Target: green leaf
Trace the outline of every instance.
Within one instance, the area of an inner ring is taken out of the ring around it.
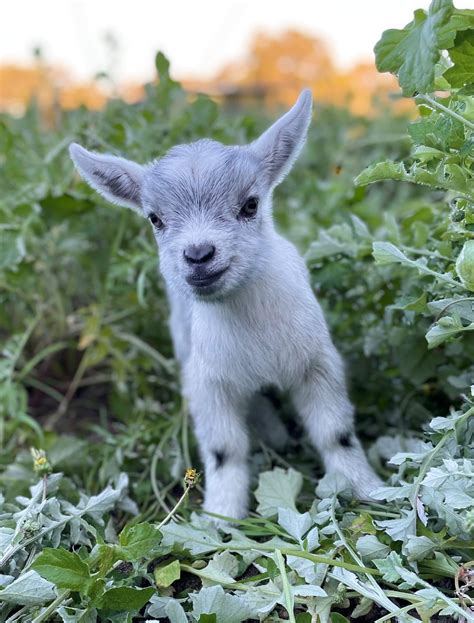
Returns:
[[[438,346],[449,339],[454,337],[461,333],[474,330],[474,323],[470,323],[469,325],[464,326],[459,318],[460,317],[444,316],[433,325],[426,334],[426,338],[429,348],[434,348]]]
[[[376,558],[382,558],[390,553],[390,547],[380,542],[375,535],[364,535],[358,539],[356,545],[357,549],[363,558],[370,561]]]
[[[403,551],[406,553],[408,561],[413,561],[422,560],[434,552],[435,549],[439,548],[438,544],[434,542],[429,538],[425,536],[421,536],[409,535]]]
[[[404,566],[401,557],[396,552],[392,551],[388,556],[383,559],[377,559],[373,560],[374,563],[379,570],[383,575],[383,579],[389,582],[396,583],[400,578],[400,569]]]
[[[165,607],[165,612],[170,622],[171,623],[188,623],[188,619],[185,612],[183,608],[179,602],[175,600],[171,600]]]
[[[305,534],[306,534],[313,524],[313,520],[308,512],[300,513],[288,508],[279,508],[278,513],[278,522],[292,537],[301,542]]]
[[[215,554],[203,571],[201,578],[203,587],[211,586],[217,584],[230,584],[234,582],[239,570],[239,559],[228,551],[223,551],[225,552]]]
[[[400,251],[396,246],[389,242],[373,242],[373,254],[375,261],[379,264],[401,263],[411,267],[413,263],[402,251]]]
[[[403,30],[394,29],[385,31],[375,47],[376,64],[379,71],[384,72],[390,72],[398,76],[399,82],[404,94],[412,97],[416,92],[423,93],[431,92],[433,88],[435,75],[435,65],[440,57],[440,43],[443,25],[447,23],[453,10],[452,0],[433,0],[427,12],[420,10],[415,11],[413,20]]]
[[[221,586],[213,586],[215,587],[204,588],[198,593],[190,596],[193,603],[193,616],[200,621],[202,616],[207,615],[215,615],[217,621],[225,621],[225,623],[241,623],[249,619],[252,614],[248,606],[242,598],[238,596],[225,593]]]
[[[193,555],[200,555],[214,551],[222,546],[223,542],[215,526],[209,521],[193,515],[191,523],[179,523],[172,521],[163,527],[161,531],[163,535],[162,546],[172,546],[176,549],[184,549],[188,551]]]
[[[92,582],[89,567],[76,553],[61,549],[45,548],[36,559],[31,567],[38,572],[42,577],[54,583],[57,587],[86,593]]]
[[[6,587],[0,590],[0,602],[5,602],[10,604],[30,606],[41,605],[56,598],[56,593],[54,584],[43,578],[34,570],[30,570],[21,575]]]
[[[108,590],[101,596],[96,605],[100,608],[106,610],[114,610],[130,612],[135,612],[139,610],[150,600],[151,596],[155,593],[155,589],[151,587],[141,589],[129,587],[116,587]]]
[[[158,587],[166,588],[170,586],[175,581],[180,578],[181,574],[181,569],[180,564],[178,560],[175,560],[170,563],[159,566],[155,568],[153,572],[155,583]]]
[[[0,269],[10,268],[19,263],[24,257],[26,253],[23,238],[17,232],[0,229]]]
[[[415,534],[416,522],[416,515],[414,510],[407,511],[403,510],[401,518],[381,521],[376,522],[377,526],[385,530],[388,535],[394,540],[405,541],[410,534]]]
[[[455,46],[449,49],[449,55],[454,65],[445,72],[444,76],[453,88],[459,88],[474,83],[474,30],[466,30],[458,32],[455,41]]]
[[[404,180],[408,175],[402,162],[384,161],[383,162],[379,162],[366,168],[354,179],[354,183],[359,186],[367,185],[376,182],[386,180]]]
[[[301,489],[303,482],[302,474],[292,469],[286,470],[276,466],[272,471],[263,472],[260,476],[259,483],[255,495],[258,502],[257,512],[266,517],[275,516],[280,508],[289,509],[296,511],[295,500]]]
[[[165,80],[169,78],[169,72],[170,62],[160,50],[156,55],[155,60],[155,66],[159,76],[160,80]]]
[[[155,526],[147,522],[143,522],[129,527],[125,527],[119,535],[119,545],[115,546],[117,559],[133,562],[145,558],[152,558],[159,548],[162,536]]]

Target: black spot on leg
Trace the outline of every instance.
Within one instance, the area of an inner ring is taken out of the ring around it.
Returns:
[[[339,434],[338,438],[338,442],[342,447],[347,448],[351,448],[353,444],[352,441],[352,434],[347,432]]]
[[[223,466],[226,460],[226,456],[224,451],[220,450],[213,451],[216,463],[216,467],[217,469]]]

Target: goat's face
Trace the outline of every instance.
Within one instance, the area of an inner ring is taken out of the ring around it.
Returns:
[[[161,270],[169,286],[199,298],[217,299],[231,293],[257,275],[267,248],[265,240],[272,227],[271,208],[271,192],[290,169],[304,142],[311,115],[311,95],[305,90],[294,107],[253,143],[247,146],[226,146],[208,139],[175,147],[159,160],[143,166],[121,158],[89,152],[77,145],[71,145],[71,155],[79,171],[88,182],[109,200],[130,207],[149,219],[159,248]]]
[[[151,222],[160,252],[160,267],[165,278],[171,287],[179,288],[199,297],[220,297],[240,286],[258,272],[260,257],[265,248],[265,233],[271,225],[270,200],[270,185],[257,156],[247,147],[226,147],[213,141],[203,140],[196,143],[175,147],[167,155],[150,166],[143,179],[142,204],[144,213]]]

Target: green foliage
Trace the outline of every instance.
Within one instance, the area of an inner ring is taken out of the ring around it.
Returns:
[[[378,68],[396,74],[405,95],[416,95],[420,117],[412,122],[383,112],[372,120],[358,118],[343,109],[320,108],[301,161],[274,197],[277,225],[305,251],[312,281],[324,307],[335,339],[347,362],[360,433],[386,482],[371,505],[357,505],[342,478],[314,478],[314,451],[296,437],[284,457],[261,445],[254,450],[251,466],[261,474],[255,490],[255,514],[222,532],[203,515],[189,512],[200,507],[200,488],[168,519],[182,491],[183,470],[198,461],[167,332],[167,305],[156,265],[156,249],[146,222],[128,211],[108,205],[77,178],[66,152],[72,140],[144,162],[163,153],[174,144],[208,136],[228,144],[252,140],[267,124],[260,114],[235,116],[202,95],[191,100],[170,76],[168,60],[160,53],[155,59],[159,82],[148,86],[143,102],[132,105],[113,99],[103,111],[60,111],[54,127],[45,132],[34,104],[23,118],[0,117],[0,339],[0,621],[106,622],[167,619],[172,623],[219,621],[294,621],[401,620],[474,620],[468,609],[472,577],[461,565],[471,561],[474,523],[473,288],[474,196],[473,11],[455,9],[449,0],[434,0],[428,11],[418,11],[406,29],[385,32],[376,48]],[[29,453],[29,445],[45,449]]]

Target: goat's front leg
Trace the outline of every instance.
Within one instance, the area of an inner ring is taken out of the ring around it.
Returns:
[[[370,500],[370,492],[383,484],[369,464],[354,430],[354,409],[348,398],[342,360],[332,344],[328,344],[316,364],[312,365],[302,381],[292,391],[293,400],[311,440],[321,455],[327,473],[338,472],[344,475],[351,484],[356,497],[362,500]]]
[[[224,388],[222,384],[203,379],[200,383],[194,382],[188,390],[190,409],[195,425],[195,429],[205,470],[205,491],[204,510],[233,518],[242,518],[247,514],[249,481],[248,462],[249,440],[246,425],[246,403],[229,388]]]

